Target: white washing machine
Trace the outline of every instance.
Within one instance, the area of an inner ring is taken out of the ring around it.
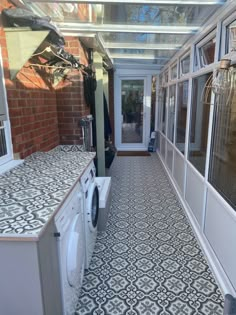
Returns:
[[[85,266],[85,240],[84,225],[83,202],[83,196],[79,185],[77,185],[66,201],[66,202],[55,217],[55,223],[57,231],[55,235],[58,240],[58,249],[60,265],[61,283],[61,289],[63,304],[63,315],[74,315],[83,279]]]
[[[84,196],[84,211],[85,231],[86,249],[86,253],[85,268],[88,269],[93,253],[96,241],[97,235],[98,220],[99,208],[99,193],[96,181],[95,183],[96,170],[93,161],[87,168],[83,175],[82,175],[80,180],[82,189]]]

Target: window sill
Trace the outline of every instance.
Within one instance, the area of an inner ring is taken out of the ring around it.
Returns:
[[[6,172],[19,165],[23,163],[25,161],[23,160],[12,160],[2,165],[0,165],[0,175],[1,175]]]

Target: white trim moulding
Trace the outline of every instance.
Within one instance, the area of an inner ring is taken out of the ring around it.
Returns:
[[[106,24],[98,25],[90,23],[74,23],[57,23],[57,27],[58,26],[62,32],[77,32],[82,33],[83,31],[87,33],[92,32],[112,32],[135,33],[150,33],[155,34],[159,33],[164,34],[195,34],[199,30],[200,26],[166,26],[154,25],[156,26],[148,25],[128,25],[120,24],[122,25]]]
[[[112,0],[80,0],[82,1],[74,0],[57,0],[56,2],[59,3],[78,3],[99,4],[111,4],[115,3],[134,4],[146,4],[159,5],[159,4],[163,5],[167,5],[171,4],[176,5],[222,5],[227,1],[225,0],[138,0],[134,1],[130,0],[116,0],[118,1]],[[34,3],[55,3],[55,1],[56,0],[32,0],[29,2]]]

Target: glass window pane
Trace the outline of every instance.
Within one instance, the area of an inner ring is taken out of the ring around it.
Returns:
[[[167,103],[166,105],[167,99],[167,88],[163,88],[162,93],[162,131],[165,135],[166,130],[165,132],[166,126],[166,109]]]
[[[176,79],[177,77],[177,65],[175,65],[175,66],[171,68],[171,79]]]
[[[180,69],[181,75],[189,73],[190,69],[190,55],[187,56],[180,61]]]
[[[214,62],[215,48],[215,38],[214,38],[210,40],[209,41],[199,48],[200,66],[203,67],[210,64]]]
[[[168,116],[168,127],[167,136],[169,139],[169,140],[173,142],[174,136],[174,127],[175,109],[176,91],[176,85],[172,85],[171,87],[170,85],[169,95],[169,99]]]
[[[227,26],[226,31],[226,53],[228,53],[234,50],[235,52],[236,48],[236,20],[235,20]]]
[[[176,132],[176,146],[184,155],[185,144],[186,126],[187,112],[188,92],[188,81],[185,81],[178,84],[178,94],[177,111]]]
[[[167,70],[164,74],[164,82],[167,83],[168,83],[168,72]]]
[[[229,104],[226,105],[226,101],[224,97],[218,97],[215,106],[213,134],[210,163],[209,181],[216,189],[231,205],[236,210],[236,95],[235,91],[232,100]],[[236,80],[235,76],[233,80]]]
[[[155,126],[156,106],[155,107],[156,103],[157,91],[156,92],[157,78],[156,76],[152,76],[152,81],[151,104],[151,132],[155,130]]]
[[[207,99],[203,99],[203,93],[204,87],[207,81],[212,74],[211,73],[200,76],[193,80],[192,98],[191,111],[190,130],[189,149],[188,156],[189,160],[203,176],[205,171],[206,150],[207,146],[208,136],[208,130],[209,118],[210,106],[211,92],[210,90],[207,96]]]

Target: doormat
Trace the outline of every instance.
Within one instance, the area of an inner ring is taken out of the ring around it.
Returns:
[[[150,153],[146,151],[118,151],[117,154],[117,156],[150,156]]]

